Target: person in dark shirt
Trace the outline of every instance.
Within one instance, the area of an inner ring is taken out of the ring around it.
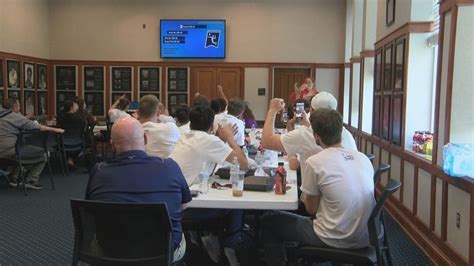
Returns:
[[[75,96],[73,99],[73,103],[74,101],[78,106],[78,110],[77,112],[81,117],[83,119],[86,121],[87,125],[91,125],[95,124],[96,120],[96,118],[85,108],[87,107],[83,98],[79,96]]]
[[[63,103],[63,109],[57,118],[57,126],[64,129],[65,131],[64,135],[65,143],[69,142],[73,139],[77,138],[77,135],[72,132],[84,131],[86,126],[86,121],[78,112],[79,108],[77,103],[68,100]],[[68,160],[67,162],[69,167],[73,169],[76,169],[75,160],[77,159],[79,152],[67,152]],[[72,141],[73,143],[78,142],[76,141]]]
[[[182,232],[181,221],[182,205],[191,201],[190,191],[181,170],[176,162],[171,159],[163,159],[159,157],[149,156],[145,153],[146,136],[140,123],[132,117],[118,119],[113,125],[111,135],[113,147],[117,153],[117,159],[97,164],[91,172],[85,198],[91,200],[126,202],[163,202],[167,205],[173,229],[174,261],[180,260],[184,256],[186,245]]]

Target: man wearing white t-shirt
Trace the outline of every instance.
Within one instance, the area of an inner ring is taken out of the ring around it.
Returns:
[[[197,106],[191,110],[189,116],[191,133],[185,134],[181,137],[176,145],[174,150],[170,157],[174,159],[180,167],[189,185],[191,185],[198,180],[199,171],[204,163],[208,164],[209,174],[216,164],[222,164],[226,161],[231,163],[236,156],[242,169],[248,168],[248,162],[245,155],[235,141],[231,125],[224,126],[220,126],[217,132],[217,136],[210,134],[213,128],[214,112],[209,107],[201,106]]]
[[[369,243],[367,224],[371,211],[375,205],[373,176],[374,172],[372,165],[367,157],[360,152],[345,148],[341,145],[342,117],[334,110],[323,108],[315,111],[310,118],[316,142],[324,149],[320,152],[308,158],[304,165],[307,175],[302,181],[301,189],[303,193],[301,197],[307,212],[315,219],[286,212],[270,212],[263,218],[261,226],[265,250],[265,256],[268,265],[283,265],[285,257],[284,243],[288,241],[297,241],[307,245],[353,249],[367,247]]]
[[[121,95],[123,96],[119,97],[109,109],[108,114],[110,122],[114,122],[120,118],[125,117],[131,117],[129,116],[131,115],[126,112],[130,104],[130,102],[128,98],[126,98],[126,95]]]
[[[137,112],[140,121],[147,137],[146,153],[151,156],[157,156],[163,158],[168,158],[180,137],[180,133],[175,123],[165,123],[159,122],[159,101],[155,95],[145,95],[140,100]]]
[[[227,114],[223,113],[215,116],[216,121],[219,125],[223,126],[228,125],[236,125],[237,129],[235,133],[234,138],[236,142],[239,146],[243,146],[245,143],[245,125],[243,121],[239,118],[245,110],[245,103],[241,99],[237,98],[233,98],[228,102],[227,109]]]
[[[231,125],[223,126],[219,126],[217,132],[217,136],[210,134],[212,132],[214,120],[214,112],[210,107],[204,106],[196,106],[191,111],[189,115],[191,132],[182,136],[170,157],[178,163],[189,186],[199,181],[199,172],[205,163],[209,174],[216,164],[222,164],[226,161],[231,163],[236,156],[241,169],[249,168],[247,158],[235,141]],[[226,254],[230,261],[235,261],[235,250],[241,238],[240,233],[242,225],[243,214],[243,210],[207,209],[200,208],[196,209],[188,208],[183,214],[183,219],[200,220],[204,222],[209,219],[228,216],[227,230],[230,234],[226,238],[223,244],[226,249]],[[228,251],[229,249],[234,251]]]
[[[298,154],[299,155],[300,163],[303,164],[306,159],[322,150],[316,143],[314,139],[312,130],[306,115],[305,112],[301,121],[302,126],[283,135],[278,135],[274,133],[274,121],[277,113],[283,110],[284,106],[284,102],[283,99],[276,98],[271,100],[270,105],[264,125],[262,137],[262,145],[267,149],[285,152],[290,156]],[[311,100],[311,111],[314,111],[320,108],[328,108],[334,110],[337,108],[337,100],[330,94],[326,92],[320,92]],[[344,128],[343,129],[341,134],[342,140],[342,146],[348,149],[357,150],[355,142],[351,134]],[[301,173],[303,180],[306,175],[304,168],[302,168]]]

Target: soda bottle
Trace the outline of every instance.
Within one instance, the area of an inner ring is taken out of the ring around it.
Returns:
[[[283,162],[279,162],[278,165],[275,178],[275,194],[281,195],[286,194],[286,171],[284,167],[284,163]]]

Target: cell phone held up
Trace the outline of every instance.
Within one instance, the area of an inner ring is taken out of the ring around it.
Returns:
[[[301,121],[303,117],[304,107],[304,103],[296,103],[295,118],[295,123],[294,127],[297,128],[299,128],[301,125]]]

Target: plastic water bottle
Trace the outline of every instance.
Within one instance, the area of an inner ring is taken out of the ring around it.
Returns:
[[[232,177],[232,174],[239,174],[240,170],[240,167],[237,156],[234,156],[230,169],[230,173]]]
[[[209,176],[206,163],[203,163],[203,164],[199,173],[199,179],[200,181],[199,186],[199,190],[201,194],[207,194],[209,190]]]
[[[249,154],[248,150],[245,145],[244,145],[242,149],[242,150],[245,155],[247,159],[249,155]]]
[[[255,157],[255,161],[256,163],[259,167],[262,166],[263,162],[264,162],[264,158],[261,152],[262,151],[257,151],[257,153]]]
[[[252,124],[252,126],[250,130],[249,136],[250,138],[251,144],[256,143],[256,129],[255,124]]]

